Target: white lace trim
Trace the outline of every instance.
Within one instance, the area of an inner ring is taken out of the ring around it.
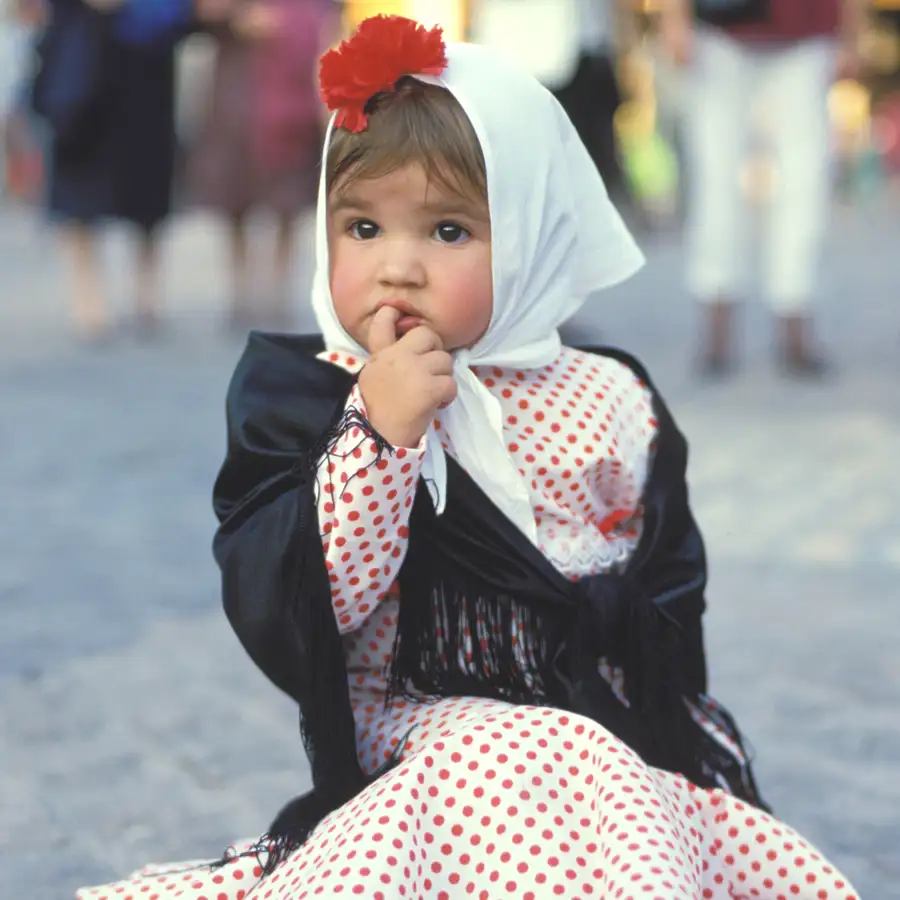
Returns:
[[[637,546],[639,540],[638,536],[608,539],[598,532],[593,535],[584,534],[580,539],[573,540],[568,536],[555,536],[547,539],[539,533],[540,546],[543,553],[564,576],[570,579],[580,579],[624,568]]]

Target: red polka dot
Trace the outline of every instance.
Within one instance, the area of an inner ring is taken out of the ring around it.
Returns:
[[[786,828],[718,791],[703,792],[677,777],[645,768],[638,758],[600,728],[552,709],[514,709],[483,699],[447,698],[432,704],[401,698],[385,711],[383,696],[396,633],[399,597],[395,581],[409,542],[408,516],[419,479],[421,453],[402,449],[382,454],[348,430],[327,453],[319,480],[342,487],[320,493],[323,541],[336,616],[344,641],[361,764],[371,772],[414,725],[402,763],[333,815],[278,871],[254,888],[263,900],[349,894],[388,898],[485,896],[647,898],[716,897],[734,891],[763,900],[802,896],[801,884],[818,900],[846,899],[845,884]],[[640,532],[641,478],[657,433],[648,392],[620,362],[566,349],[560,363],[524,372],[475,366],[475,372],[501,405],[506,447],[526,471],[540,544],[552,560],[603,559],[633,547]],[[248,882],[252,860],[193,876],[201,885],[185,900],[201,900],[202,885]],[[473,643],[470,662],[486,635],[464,632]],[[331,353],[331,363],[350,368],[349,356]],[[576,580],[585,572],[563,571]]]

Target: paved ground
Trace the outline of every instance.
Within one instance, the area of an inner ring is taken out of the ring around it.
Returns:
[[[215,309],[222,282],[216,236],[202,220],[183,222],[172,234],[169,287],[177,333],[156,347],[140,347],[128,338],[96,355],[70,343],[54,248],[37,222],[19,213],[0,209],[0,433],[2,437],[0,550],[0,897],[11,900],[65,900],[79,884],[108,880],[149,859],[216,854],[233,838],[258,832],[282,800],[302,787],[306,776],[293,713],[245,659],[219,612],[209,496],[223,443],[222,398],[240,343],[220,337]],[[780,381],[768,363],[766,318],[759,308],[748,309],[747,369],[730,385],[699,386],[688,373],[693,312],[679,285],[677,239],[660,236],[647,241],[651,264],[633,283],[593,306],[579,325],[635,350],[647,360],[692,442],[692,485],[712,559],[709,635],[714,692],[731,706],[758,750],[759,779],[779,813],[813,838],[851,875],[866,900],[900,899],[900,603],[900,483],[896,471],[900,450],[900,218],[890,209],[873,209],[838,219],[823,269],[822,332],[836,347],[843,375],[828,385],[812,387]],[[108,254],[119,292],[125,294],[123,242],[115,235]]]

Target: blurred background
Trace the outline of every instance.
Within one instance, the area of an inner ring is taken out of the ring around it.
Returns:
[[[753,26],[694,24],[686,46],[657,2],[591,0],[5,0],[0,35],[3,198],[0,202],[0,434],[0,499],[0,897],[58,900],[152,860],[216,856],[234,839],[259,833],[284,798],[301,790],[307,777],[293,710],[250,665],[220,613],[210,493],[224,449],[224,394],[249,328],[315,330],[308,303],[314,194],[323,116],[315,90],[316,57],[365,15],[394,11],[444,25],[448,37],[486,42],[518,58],[558,96],[582,134],[616,202],[647,254],[647,267],[631,282],[590,300],[564,333],[568,342],[617,344],[642,357],[690,440],[692,496],[710,556],[708,635],[712,690],[735,714],[755,748],[760,786],[777,813],[811,838],[854,880],[864,899],[900,898],[900,478],[900,0],[863,3],[851,44],[830,33],[803,35],[819,2],[782,1],[807,10],[791,34],[754,33]]]

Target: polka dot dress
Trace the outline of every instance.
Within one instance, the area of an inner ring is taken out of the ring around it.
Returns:
[[[239,857],[218,868],[188,862],[147,868],[117,884],[79,891],[77,900],[228,900],[360,896],[377,900],[464,898],[649,898],[767,898],[771,900],[850,900],[856,896],[845,878],[789,827],[719,791],[700,790],[681,778],[647,767],[632,751],[595,722],[554,709],[516,706],[478,698],[402,700],[385,709],[386,672],[396,629],[399,600],[394,583],[406,549],[407,523],[425,444],[381,457],[362,431],[351,427],[338,437],[321,463],[318,503],[335,612],[344,641],[361,765],[373,772],[412,727],[401,764],[322,822],[308,842],[270,876],[261,877],[265,857]],[[613,361],[566,349],[553,366],[527,372],[479,368],[474,371],[502,404],[510,455],[529,484],[541,551],[567,576],[575,579],[614,568],[629,557],[640,534],[640,496],[656,432],[647,390],[625,366]],[[330,360],[353,371],[360,363],[336,354]],[[363,398],[354,390],[347,404],[364,414]],[[602,670],[615,689],[621,689],[621,672]],[[437,433],[449,454],[454,447],[438,426]]]

